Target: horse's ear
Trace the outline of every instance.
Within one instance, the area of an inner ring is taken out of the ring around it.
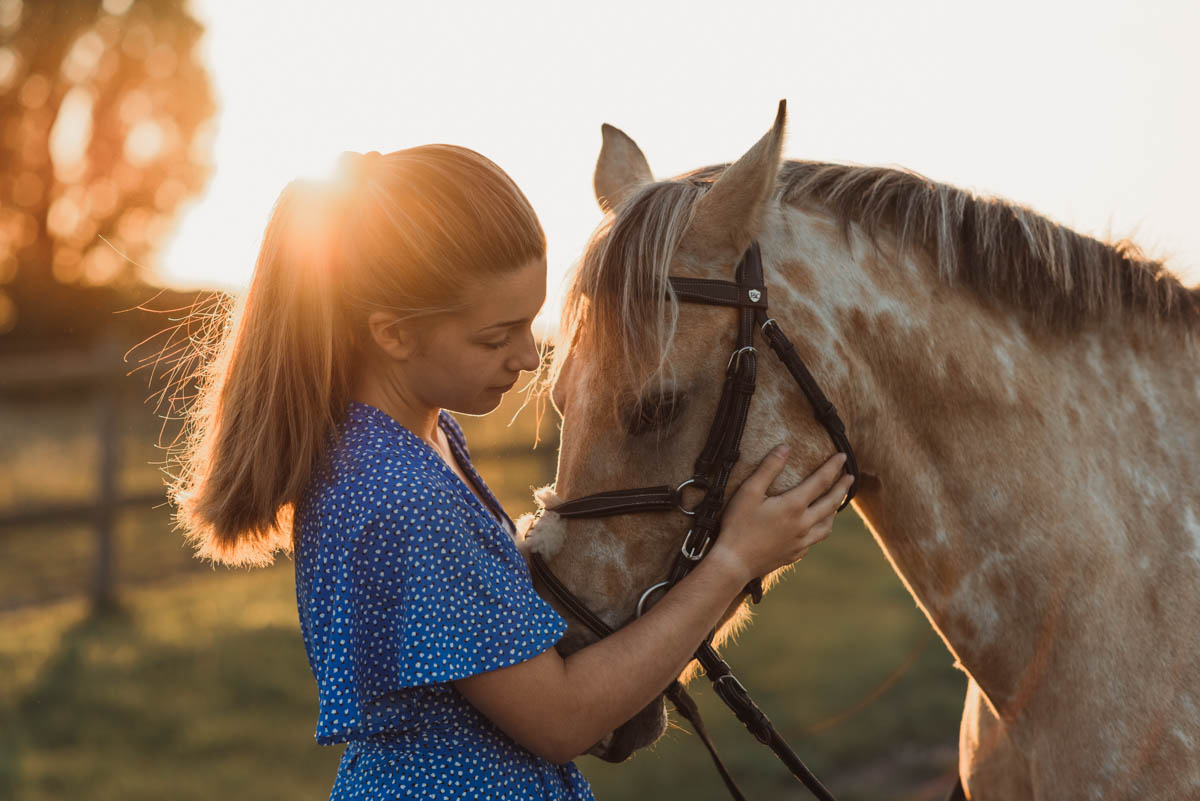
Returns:
[[[782,154],[786,114],[786,100],[780,100],[773,128],[738,160],[727,168],[698,203],[690,226],[680,247],[699,263],[735,262],[761,231],[763,212],[773,192]]]
[[[636,143],[620,129],[606,123],[602,125],[603,140],[594,175],[594,187],[597,200],[602,210],[608,212],[621,202],[635,187],[652,181],[653,177],[646,158]]]

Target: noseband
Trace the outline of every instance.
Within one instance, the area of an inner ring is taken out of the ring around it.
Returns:
[[[723,389],[706,444],[695,463],[693,475],[676,486],[659,486],[609,491],[569,500],[550,510],[564,518],[586,518],[677,509],[692,520],[666,579],[648,588],[637,601],[636,616],[642,615],[648,598],[659,590],[667,590],[687,575],[705,555],[719,534],[728,479],[740,456],[739,450],[756,384],[757,354],[754,341],[757,328],[806,396],[837,451],[846,453],[845,470],[855,478],[839,511],[855,496],[860,474],[843,422],[774,318],[767,317],[767,295],[759,246],[753,242],[737,266],[734,282],[673,276],[667,277],[678,301],[732,307],[739,310],[737,342],[726,367]],[[760,741],[769,746],[818,799],[833,801],[832,796],[790,749],[711,645],[711,634],[695,653],[717,694]],[[596,636],[605,637],[613,631],[554,576],[540,554],[531,553],[531,566],[552,594]],[[709,742],[696,708],[679,683],[674,681],[666,692],[680,713],[694,724],[735,799],[743,798]],[[704,490],[703,498],[691,509],[683,505],[683,492],[688,486]],[[757,604],[762,598],[761,578],[755,578],[744,590]]]

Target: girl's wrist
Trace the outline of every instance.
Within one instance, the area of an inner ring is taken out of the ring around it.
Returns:
[[[755,578],[753,572],[736,551],[719,543],[713,544],[701,564],[719,575],[734,588],[735,592],[740,591],[745,584]]]

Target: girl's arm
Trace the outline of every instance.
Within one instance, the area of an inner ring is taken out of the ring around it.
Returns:
[[[797,560],[809,546],[825,538],[831,529],[833,517],[852,480],[848,475],[833,484],[844,460],[842,453],[834,456],[800,485],[778,496],[766,497],[766,490],[785,465],[786,447],[773,450],[733,497],[726,512],[721,536],[700,564],[642,616],[611,635],[563,659],[553,647],[522,663],[454,681],[459,692],[511,738],[549,762],[563,763],[586,750],[650,703],[679,675],[747,582]]]

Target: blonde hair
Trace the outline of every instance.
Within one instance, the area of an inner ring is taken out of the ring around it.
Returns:
[[[268,220],[248,292],[236,313],[227,309],[206,322],[190,363],[201,365],[189,383],[199,387],[195,400],[177,394],[171,405],[183,405],[184,430],[168,457],[175,521],[200,556],[226,564],[244,566],[270,564],[276,550],[292,548],[292,511],[325,458],[328,439],[343,418],[359,353],[368,340],[365,319],[371,310],[388,310],[404,320],[462,309],[464,290],[490,275],[503,274],[545,256],[545,236],[531,205],[510,177],[490,160],[466,148],[437,143],[386,154],[343,153],[338,177],[326,182],[294,180],[281,191]]]
[[[554,383],[564,364],[567,353],[576,345],[602,346],[614,349],[624,385],[635,398],[670,377],[669,352],[676,333],[679,306],[667,276],[703,189],[688,181],[665,181],[643,185],[606,217],[591,236],[566,292],[559,328],[560,341],[546,384]],[[624,396],[614,392],[610,397],[611,412],[615,415]]]
[[[998,299],[1053,331],[1079,329],[1089,322],[1120,314],[1125,323],[1169,330],[1192,342],[1200,328],[1200,287],[1187,288],[1158,260],[1150,259],[1128,239],[1109,244],[1075,232],[1022,206],[932,182],[918,174],[898,169],[790,161],[781,164],[774,200],[800,208],[833,214],[848,241],[852,223],[860,225],[878,245],[885,230],[895,235],[902,249],[920,249],[929,254],[945,284],[961,281],[983,297]],[[548,388],[561,372],[571,348],[580,343],[597,343],[614,354],[625,382],[637,396],[669,376],[668,356],[676,331],[678,304],[667,275],[701,197],[729,165],[715,165],[640,187],[607,215],[589,242],[566,293],[555,360],[544,383]],[[615,413],[618,395],[610,394]]]

